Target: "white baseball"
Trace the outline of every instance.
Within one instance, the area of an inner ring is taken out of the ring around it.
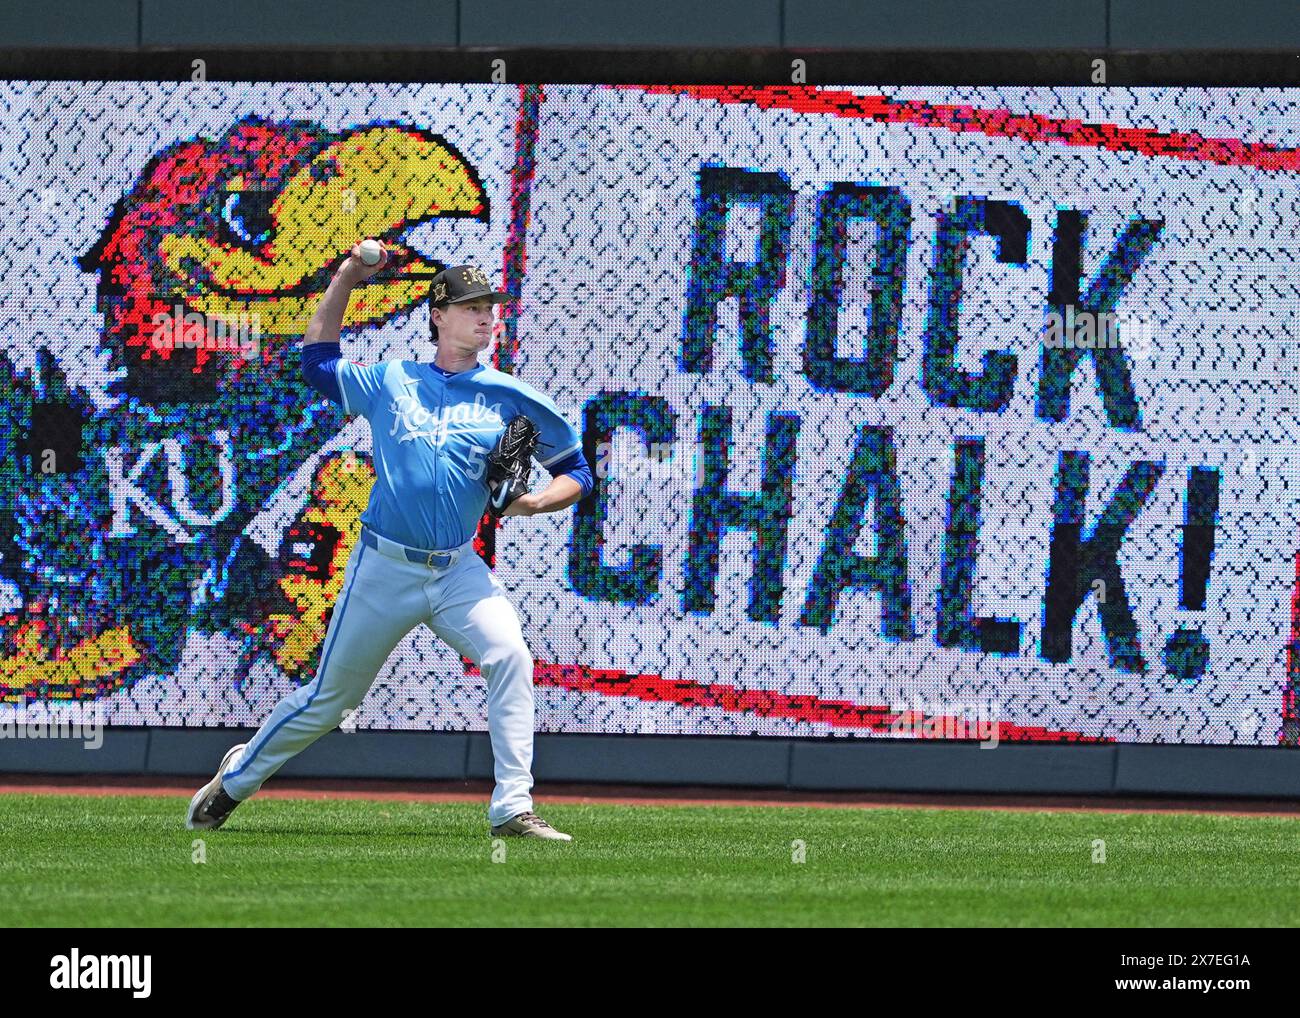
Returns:
[[[367,265],[374,265],[379,263],[382,255],[382,249],[380,243],[373,239],[364,239],[359,246],[359,253],[362,262]]]

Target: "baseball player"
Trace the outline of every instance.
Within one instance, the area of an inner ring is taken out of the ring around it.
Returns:
[[[307,382],[352,415],[364,415],[371,425],[376,478],[322,648],[315,680],[282,699],[250,741],[227,751],[214,778],[192,798],[186,822],[189,829],[215,829],[287,761],[333,728],[360,703],[392,649],[421,622],[458,653],[477,663],[486,681],[488,723],[497,779],[488,810],[491,834],[572,841],[534,813],[530,793],[534,727],[533,662],[507,591],[471,546],[491,490],[484,475],[506,425],[521,414],[536,424],[536,458],[553,477],[548,487],[493,507],[503,517],[562,511],[591,491],[592,477],[577,434],[551,400],[518,379],[479,363],[478,356],[490,343],[495,305],[510,296],[493,290],[481,269],[466,265],[444,269],[431,281],[430,315],[436,355],[432,364],[400,359],[367,366],[342,358],[338,336],[352,289],[388,265],[386,249],[374,266],[364,264],[358,244],[331,280],[304,334],[301,369]]]

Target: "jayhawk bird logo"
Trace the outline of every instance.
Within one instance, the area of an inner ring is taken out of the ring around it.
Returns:
[[[351,330],[377,326],[420,305],[443,263],[402,243],[403,235],[418,224],[449,217],[490,221],[488,197],[474,168],[448,139],[409,124],[375,123],[336,133],[313,123],[247,117],[218,137],[179,140],[153,156],[115,204],[99,237],[79,259],[80,269],[98,275],[99,341],[119,376],[107,392],[113,404],[98,411],[87,393],[70,389],[48,353],[31,373],[18,373],[0,353],[0,483],[15,495],[0,508],[0,700],[94,697],[146,674],[173,670],[191,626],[244,634],[249,650],[268,650],[294,675],[311,666],[311,651],[293,631],[296,617],[312,634],[321,631],[320,601],[303,584],[328,585],[355,536],[357,474],[339,474],[317,463],[313,499],[278,539],[303,526],[340,535],[316,574],[291,564],[300,560],[250,539],[248,526],[344,422],[344,414],[301,381],[297,344],[333,272],[359,237],[378,237],[393,255],[392,266],[358,287],[343,324]],[[42,413],[70,422],[81,448],[42,474],[38,447]],[[203,341],[213,319],[255,320],[260,330],[257,345],[221,349]],[[154,341],[160,317],[168,319],[172,342]]]

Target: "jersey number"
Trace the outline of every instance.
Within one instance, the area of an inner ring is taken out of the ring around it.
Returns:
[[[470,480],[476,480],[483,476],[486,464],[484,458],[491,450],[476,446],[471,446],[468,454],[472,471],[469,475]]]

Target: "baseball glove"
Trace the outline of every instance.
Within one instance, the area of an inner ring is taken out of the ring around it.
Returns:
[[[539,433],[535,424],[526,416],[518,415],[508,422],[494,449],[487,455],[486,480],[490,493],[488,510],[492,517],[499,518],[513,501],[527,492],[533,454],[539,439]]]

